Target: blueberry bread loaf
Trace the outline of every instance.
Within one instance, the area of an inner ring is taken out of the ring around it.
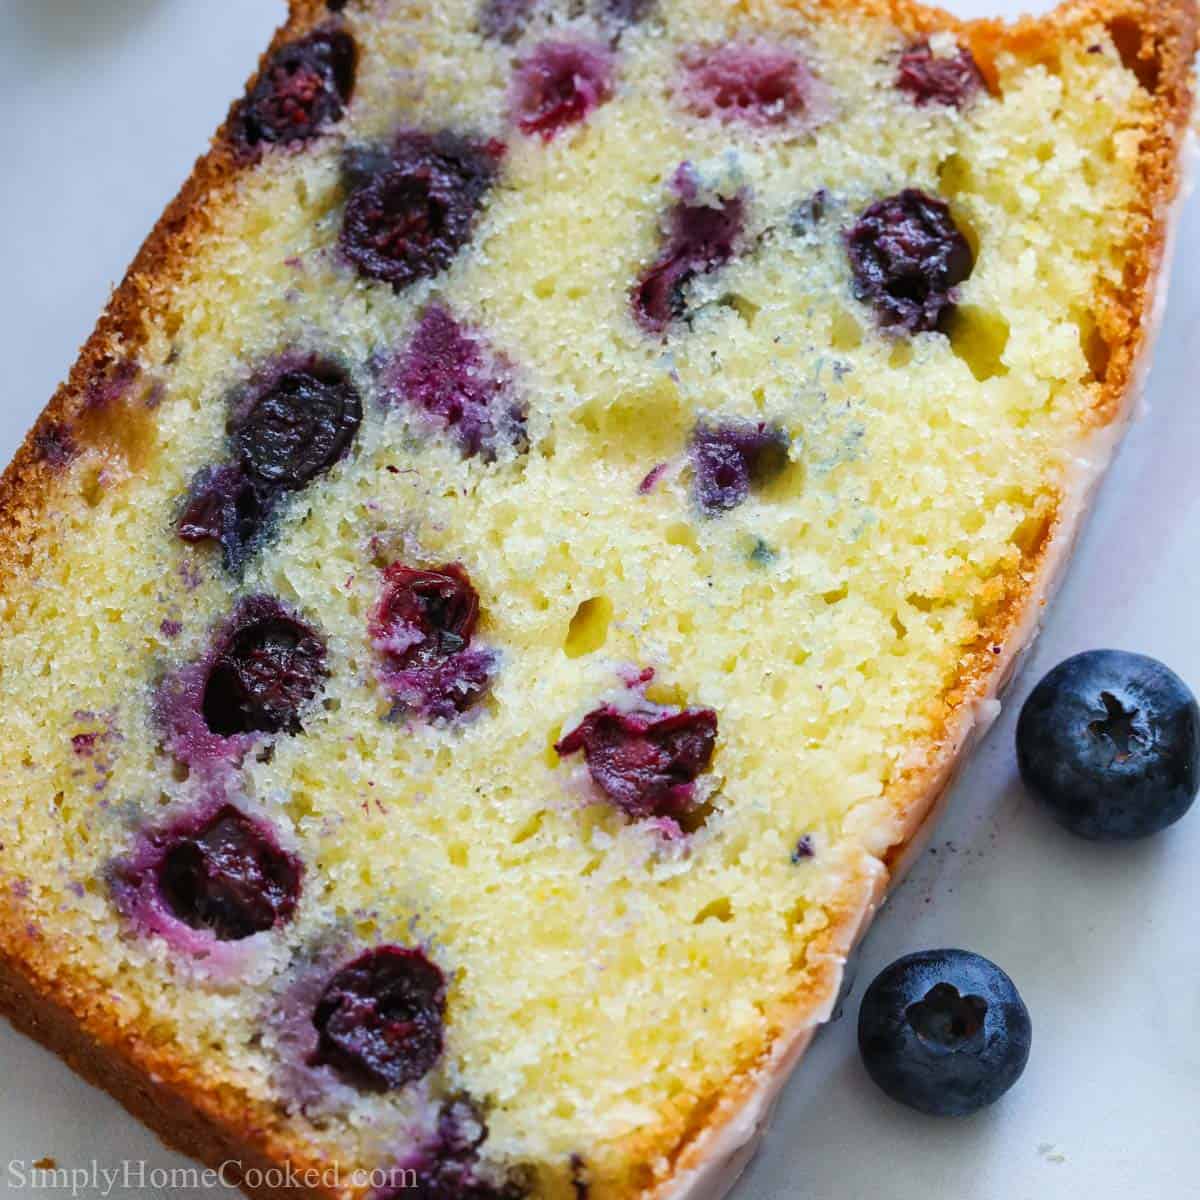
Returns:
[[[730,1181],[780,1084],[833,1004],[846,954],[914,845],[1033,627],[1137,386],[1152,327],[1190,110],[1196,14],[1190,0],[1088,0],[1020,24],[966,23],[900,0],[293,0],[291,16],[0,484],[0,1008],[180,1147],[205,1161],[240,1160],[257,1195],[596,1200],[718,1194]]]

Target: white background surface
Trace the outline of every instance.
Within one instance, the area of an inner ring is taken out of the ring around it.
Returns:
[[[1016,709],[1034,680],[1068,653],[1100,645],[1156,654],[1200,688],[1200,276],[1200,201],[1185,211],[1167,317],[1149,387],[1149,413],[1133,429],[1103,491],[1053,614],[997,725],[962,778],[933,844],[879,918],[865,947],[844,1016],[821,1035],[784,1098],[763,1152],[743,1179],[735,1200],[1066,1200],[1179,1200],[1200,1195],[1200,807],[1169,834],[1129,848],[1102,848],[1074,841],[1031,807],[1016,778],[1012,742]],[[283,10],[282,0],[0,0],[0,455],[5,461],[68,367],[129,260],[241,88]],[[968,947],[994,959],[1014,977],[1032,1012],[1035,1042],[1027,1074],[999,1106],[967,1121],[940,1122],[911,1113],[878,1094],[860,1066],[853,1036],[858,1000],[876,971],[902,953],[942,944]],[[0,1193],[47,1195],[15,1186],[9,1163],[53,1156],[61,1167],[115,1166],[128,1157],[161,1167],[186,1165],[110,1101],[0,1022]],[[954,0],[947,6],[968,16],[1019,10],[1003,0]],[[111,1195],[151,1195],[116,1187]]]

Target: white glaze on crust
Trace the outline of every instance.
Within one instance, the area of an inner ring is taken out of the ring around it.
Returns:
[[[876,889],[853,920],[846,922],[847,934],[837,973],[839,986],[850,954],[865,935],[876,912],[927,845],[958,773],[1001,712],[1000,696],[1016,676],[1039,631],[1043,615],[1061,583],[1076,540],[1083,527],[1096,492],[1131,420],[1140,413],[1152,352],[1164,316],[1175,240],[1183,205],[1192,188],[1200,158],[1195,131],[1187,131],[1180,150],[1180,184],[1165,220],[1161,256],[1142,322],[1143,338],[1120,409],[1111,422],[1082,439],[1064,488],[1058,520],[1017,625],[1007,639],[979,696],[964,702],[946,740],[942,758],[933,771],[929,802],[901,842],[902,850],[888,871],[880,862]],[[696,1165],[675,1174],[653,1193],[653,1200],[720,1200],[733,1186],[758,1149],[784,1085],[833,1007],[839,988],[834,987],[824,1008],[778,1040],[767,1062],[758,1069],[750,1089],[731,1105],[727,1115],[719,1112],[694,1146]]]

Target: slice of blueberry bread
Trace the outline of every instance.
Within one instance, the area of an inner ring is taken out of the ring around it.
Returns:
[[[1190,0],[1089,0],[1014,26],[959,23],[942,13],[888,0],[300,0],[206,156],[146,244],[71,374],[0,483],[0,553],[0,1007],[182,1148],[208,1161],[240,1160],[257,1195],[577,1200],[718,1193],[737,1168],[775,1091],[834,1002],[846,954],[913,846],[1032,628],[1141,377],[1189,117],[1196,14]]]

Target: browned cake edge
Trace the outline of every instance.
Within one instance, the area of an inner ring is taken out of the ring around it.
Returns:
[[[876,13],[907,31],[954,28],[968,41],[985,72],[1002,50],[1037,59],[1097,21],[1107,24],[1125,60],[1155,96],[1154,127],[1142,143],[1137,218],[1127,243],[1125,281],[1118,293],[1097,295],[1093,308],[1108,354],[1090,456],[1027,559],[1023,586],[1009,594],[964,661],[956,684],[947,694],[942,732],[926,764],[889,786],[889,797],[903,820],[903,832],[880,869],[864,877],[809,953],[810,985],[795,997],[794,1015],[761,1060],[735,1066],[723,1091],[697,1106],[689,1131],[671,1146],[647,1146],[644,1198],[718,1197],[729,1187],[752,1151],[774,1098],[832,1005],[846,960],[888,890],[923,846],[958,767],[997,709],[995,698],[1011,678],[1059,578],[1095,487],[1139,392],[1161,295],[1171,218],[1181,186],[1181,164],[1192,106],[1192,62],[1198,42],[1195,0],[1070,0],[1048,17],[1008,25],[995,21],[963,22],[939,10],[899,0],[785,0],[796,9],[819,10],[829,20]],[[284,1164],[319,1173],[332,1165],[290,1136],[278,1111],[235,1090],[204,1087],[168,1047],[154,1045],[115,1025],[85,974],[51,957],[14,902],[0,898],[0,1012],[117,1100],[173,1147],[211,1166],[231,1161],[260,1170]],[[117,435],[91,415],[89,400],[140,347],[147,313],[160,312],[186,258],[218,217],[242,166],[225,137],[228,121],[141,248],[67,378],[36,422],[0,481],[0,583],[28,567],[27,545],[38,536],[52,483],[79,446]],[[323,0],[291,0],[291,13],[266,53],[327,17]],[[254,1196],[345,1200],[353,1189],[262,1187],[249,1189]]]

